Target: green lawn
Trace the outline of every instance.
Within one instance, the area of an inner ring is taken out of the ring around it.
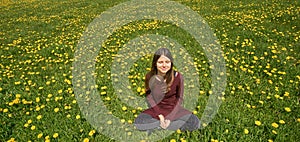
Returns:
[[[300,92],[299,88],[300,76],[300,1],[260,0],[225,1],[219,0],[177,0],[175,1],[189,7],[203,17],[217,37],[221,45],[226,63],[227,86],[225,90],[225,96],[216,116],[204,129],[192,132],[176,132],[160,140],[164,142],[172,141],[231,141],[296,141],[300,139]],[[49,0],[45,1],[37,0],[2,0],[0,6],[0,101],[0,141],[115,141],[103,134],[91,125],[81,111],[73,89],[74,85],[72,72],[75,52],[79,40],[90,23],[103,12],[116,5],[127,1],[123,0]],[[199,49],[199,45],[189,33],[168,22],[146,19],[124,25],[114,32],[105,42],[99,52],[96,65],[96,82],[100,97],[110,112],[127,124],[131,125],[135,117],[143,110],[139,107],[134,107],[117,97],[112,83],[110,69],[116,54],[127,43],[138,36],[146,34],[156,34],[170,37],[182,45],[192,58],[193,63],[198,73],[200,90],[199,90],[197,106],[192,111],[200,118],[205,108],[211,87],[210,71],[209,64],[203,50]],[[151,65],[151,56],[144,56],[136,61],[130,68],[128,79],[133,94],[127,94],[123,92],[124,97],[132,97],[143,96],[144,77]],[[184,72],[180,67],[175,65],[180,72]]]

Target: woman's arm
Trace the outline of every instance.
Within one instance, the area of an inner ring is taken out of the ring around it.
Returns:
[[[176,94],[177,100],[174,108],[171,112],[171,113],[166,116],[166,119],[173,119],[181,107],[183,101],[184,87],[184,80],[181,74],[178,71],[178,74],[177,74],[179,78],[180,82],[179,80],[179,83],[177,87],[177,91]]]
[[[150,77],[150,76],[148,73],[145,78],[146,95],[146,97],[149,107],[153,108],[156,113],[160,114],[161,111],[157,105],[160,102],[156,102],[154,99],[153,95],[158,92],[157,87],[151,87],[151,90],[149,86],[156,86],[154,85],[149,85]]]

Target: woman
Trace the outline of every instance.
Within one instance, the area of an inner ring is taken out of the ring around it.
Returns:
[[[144,111],[136,118],[134,123],[137,129],[142,130],[147,130],[149,135],[154,129],[158,129],[179,130],[184,131],[188,130],[190,131],[198,129],[200,126],[199,119],[192,113],[181,106],[183,99],[183,91],[184,87],[183,78],[181,74],[173,70],[173,59],[170,52],[167,48],[159,48],[155,53],[153,58],[151,72],[147,73],[145,78],[146,96],[150,108]]]

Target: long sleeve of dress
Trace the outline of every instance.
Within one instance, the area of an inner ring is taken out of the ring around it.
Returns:
[[[159,86],[152,87],[151,89],[153,90],[150,90],[149,84],[150,78],[149,76],[146,76],[145,80],[146,92],[146,97],[147,101],[150,106],[150,107],[154,109],[154,112],[156,112],[158,117],[159,114],[157,113],[161,112],[160,108],[156,105],[160,102],[156,102],[158,101],[154,99],[154,95],[156,95],[161,92],[160,88],[157,87]]]
[[[178,112],[179,111],[181,110],[181,106],[183,102],[184,86],[184,80],[181,74],[177,74],[179,75],[180,82],[178,86],[176,87],[177,91],[176,96],[177,97],[174,109],[171,112],[171,113],[166,116],[165,117],[170,120],[171,118],[171,120],[175,118],[175,117]]]

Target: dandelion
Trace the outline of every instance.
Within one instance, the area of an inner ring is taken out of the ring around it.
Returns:
[[[85,142],[89,142],[89,140],[90,139],[86,138],[82,141]]]
[[[16,138],[11,138],[6,142],[16,142],[15,139]]]
[[[112,124],[112,122],[110,119],[108,122],[107,120],[107,124],[110,124],[108,125]]]
[[[171,139],[170,142],[176,142],[176,140],[175,139]]]
[[[278,124],[274,122],[273,124],[272,122],[272,126],[275,128],[278,128],[280,126]]]
[[[184,138],[180,138],[180,141],[183,142],[187,142]]]
[[[26,128],[30,125],[27,123],[25,123],[24,126]]]
[[[38,115],[37,118],[39,121],[42,117],[42,115]]]
[[[125,119],[121,119],[121,121],[120,119],[121,123],[125,123]]]
[[[38,134],[37,138],[42,138],[43,134],[44,133],[39,133],[41,134]]]
[[[245,134],[249,134],[249,130],[248,129],[244,129],[244,132]]]
[[[56,138],[60,135],[58,133],[54,133],[53,136],[53,138]]]
[[[122,108],[123,111],[126,111],[127,109],[126,105],[125,107],[124,105]]]
[[[291,109],[288,107],[283,108],[286,110],[284,111],[291,112]]]
[[[261,124],[261,122],[257,120],[256,122],[255,120],[255,124],[258,126],[262,125]]]
[[[31,130],[35,130],[36,128],[37,127],[33,125],[32,127],[31,125]]]
[[[80,115],[76,115],[76,119],[80,119]]]
[[[54,111],[54,112],[58,112],[59,110],[59,108],[55,108]]]
[[[4,113],[8,112],[8,109],[6,108],[4,109],[3,110]]]
[[[92,130],[89,132],[89,136],[93,136],[94,135],[96,131],[94,130]]]
[[[20,85],[22,83],[19,81],[14,83],[16,84],[14,85]]]
[[[277,134],[277,131],[273,130],[272,131],[273,134]]]
[[[40,103],[40,98],[38,96],[36,99],[37,104],[39,101]]]
[[[281,124],[285,124],[285,121],[283,120],[279,120],[280,125]]]
[[[130,132],[128,132],[127,135],[129,135],[129,136],[133,134]]]

